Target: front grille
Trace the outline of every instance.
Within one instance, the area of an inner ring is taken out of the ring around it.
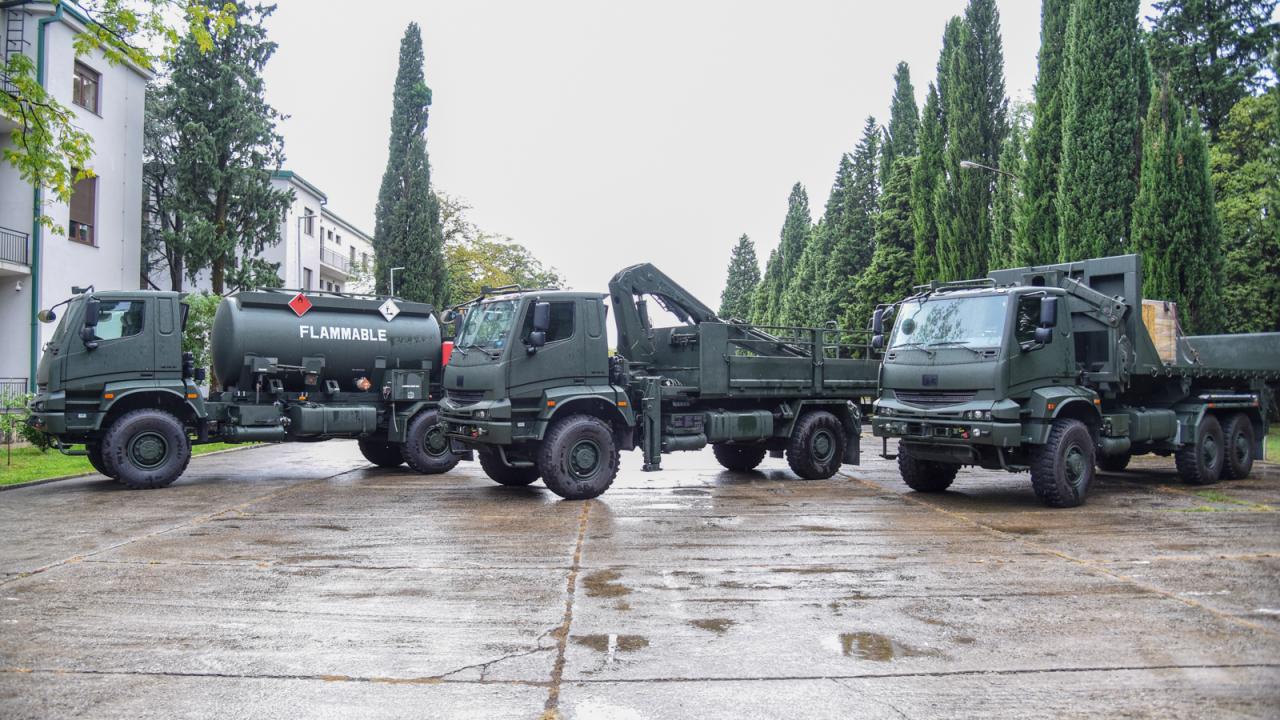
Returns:
[[[941,391],[909,392],[897,391],[896,396],[898,400],[909,404],[928,407],[939,407],[964,403],[974,400],[976,392],[970,391]]]
[[[470,405],[478,402],[483,399],[484,391],[472,390],[446,390],[446,396],[457,405],[461,406]]]

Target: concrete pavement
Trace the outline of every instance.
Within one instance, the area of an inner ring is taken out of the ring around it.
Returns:
[[[766,459],[761,473],[722,472],[709,451],[668,456],[664,473],[640,473],[638,454],[625,454],[618,483],[597,501],[563,503],[540,485],[511,489],[493,484],[473,462],[437,477],[369,468],[350,442],[270,447],[193,460],[186,477],[165,490],[132,493],[101,477],[75,480],[0,493],[0,717],[510,717],[514,718],[1152,716],[1274,717],[1280,701],[1280,466],[1259,465],[1252,479],[1199,489],[1177,484],[1170,462],[1137,463],[1133,472],[1103,476],[1085,508],[1052,511],[1037,504],[1026,476],[963,470],[952,492],[931,496],[907,492],[891,463],[864,451],[865,464],[827,481],[798,481],[780,460]]]

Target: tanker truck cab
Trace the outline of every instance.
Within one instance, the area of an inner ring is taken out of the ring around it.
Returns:
[[[532,473],[533,480],[534,444],[544,438],[551,422],[574,408],[590,407],[616,430],[623,445],[630,447],[629,435],[622,430],[633,425],[624,389],[610,384],[608,342],[605,326],[604,294],[551,290],[500,295],[480,299],[464,307],[451,358],[444,375],[445,396],[441,405],[450,436],[478,449],[486,471],[515,483]]]
[[[86,454],[96,470],[115,476],[103,454],[103,443],[124,417],[140,429],[139,436],[118,450],[147,474],[182,469],[189,457],[188,434],[196,434],[206,411],[198,383],[203,376],[182,352],[182,334],[187,312],[177,292],[88,290],[39,314],[42,322],[58,321],[57,308],[65,304],[62,320],[44,349],[37,371],[37,392],[31,404],[31,423],[54,438],[59,449],[70,454]],[[70,444],[85,444],[85,451],[70,451]]]

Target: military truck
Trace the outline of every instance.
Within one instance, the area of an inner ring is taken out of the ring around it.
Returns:
[[[344,294],[288,291],[241,292],[223,300],[216,311],[210,345],[217,391],[203,394],[205,373],[181,347],[188,309],[179,293],[154,291],[95,292],[76,288],[74,297],[39,314],[44,323],[58,319],[54,308],[66,304],[63,317],[40,360],[30,422],[67,454],[86,454],[96,470],[136,490],[170,485],[186,469],[193,443],[311,442],[335,438],[355,438],[363,455],[376,466],[391,467],[406,463],[421,473],[441,473],[453,468],[462,456],[453,452],[436,417],[443,363],[440,325],[431,306],[403,300]],[[83,452],[70,449],[71,444],[84,444]]]
[[[942,492],[952,484],[961,465],[1029,472],[1033,491],[1051,508],[1083,504],[1097,469],[1121,472],[1134,454],[1174,455],[1177,471],[1186,482],[1199,485],[1248,476],[1255,458],[1261,457],[1272,395],[1267,385],[1280,381],[1280,333],[1186,337],[1169,332],[1162,340],[1163,359],[1144,321],[1140,257],[1128,255],[1061,264],[994,271],[985,279],[929,285],[892,307],[878,308],[872,321],[874,345],[885,345],[879,396],[874,406],[873,433],[884,441],[884,457],[896,457],[903,480],[918,492]],[[897,455],[889,454],[887,439],[898,439]],[[891,318],[893,329],[886,346],[883,334]]]
[[[528,485],[541,477],[550,490],[565,499],[587,499],[603,494],[617,475],[620,450],[642,449],[644,471],[659,471],[662,453],[712,447],[719,464],[732,471],[747,471],[759,466],[766,454],[786,458],[792,470],[803,479],[829,478],[844,463],[858,463],[861,416],[857,400],[873,395],[878,361],[869,358],[869,335],[857,337],[833,328],[764,328],[720,317],[651,264],[622,269],[609,283],[609,293],[503,288],[463,307],[453,357],[445,372],[441,411],[449,436],[478,451],[481,466],[491,479],[505,485]],[[651,300],[675,318],[680,325],[654,328],[648,309]],[[616,328],[616,354],[610,355],[604,298],[611,300]]]

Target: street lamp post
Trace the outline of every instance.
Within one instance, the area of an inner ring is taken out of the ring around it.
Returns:
[[[400,266],[398,267],[394,267],[389,270],[389,295],[393,297],[395,296],[394,285],[394,273],[399,270],[404,270],[406,267]]]
[[[979,169],[1006,175],[1017,180],[1021,180],[1021,178],[1013,173],[994,167],[989,166],[969,160],[960,160],[959,167],[966,170]]]

